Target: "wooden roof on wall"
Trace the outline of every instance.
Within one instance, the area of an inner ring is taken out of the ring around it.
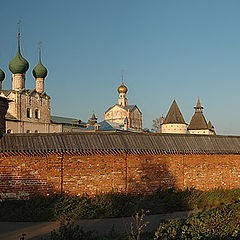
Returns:
[[[240,137],[236,136],[196,135],[188,134],[184,135],[180,134],[163,134],[129,133],[120,132],[110,133],[85,132],[81,133],[51,133],[41,134],[37,133],[27,134],[5,134],[0,140],[0,153],[52,153],[56,152],[79,153],[95,152],[104,153],[118,153],[122,152],[129,153],[148,153],[152,154],[167,153],[197,153],[220,154],[240,154]]]

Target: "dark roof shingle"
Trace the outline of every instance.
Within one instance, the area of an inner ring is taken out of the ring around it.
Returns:
[[[175,98],[171,106],[165,119],[163,124],[174,123],[182,124],[186,124],[182,114],[175,100]]]
[[[240,154],[240,137],[236,136],[203,135],[183,134],[182,135],[178,134],[128,133],[123,132],[107,133],[99,133],[90,132],[86,133],[70,133],[28,134],[5,134],[0,140],[0,153],[15,152],[27,152],[31,153],[38,152],[75,152],[114,151],[120,151],[134,153],[184,153],[233,154]]]

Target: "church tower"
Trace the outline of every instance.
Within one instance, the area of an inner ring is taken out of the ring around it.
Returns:
[[[22,89],[25,89],[25,75],[27,71],[29,68],[29,64],[26,59],[23,58],[21,54],[20,45],[20,20],[18,23],[18,44],[17,53],[14,59],[11,60],[9,64],[9,68],[12,73],[12,89],[18,91]]]
[[[124,127],[125,125],[125,130],[127,126],[128,131],[142,131],[142,114],[140,110],[137,106],[138,105],[129,105],[126,96],[126,94],[128,90],[126,86],[124,85],[123,80],[123,69],[122,71],[122,81],[121,85],[117,89],[119,94],[118,103],[108,109],[104,114],[104,120],[113,123],[119,127],[120,128]],[[126,117],[128,122],[126,122]]]
[[[122,71],[122,83],[118,88],[119,97],[118,102],[119,105],[124,107],[128,105],[128,101],[126,97],[126,94],[128,90],[126,86],[124,85],[123,80],[123,69]]]
[[[39,46],[39,62],[37,66],[33,69],[33,76],[35,77],[36,81],[36,91],[39,93],[43,93],[44,91],[44,81],[47,75],[47,70],[43,65],[41,61],[41,46]]]

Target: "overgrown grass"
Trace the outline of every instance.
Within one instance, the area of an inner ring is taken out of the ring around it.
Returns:
[[[4,200],[0,202],[0,221],[44,221],[65,220],[69,220],[93,218],[102,218],[111,217],[130,216],[134,215],[142,209],[148,209],[151,214],[170,213],[170,212],[194,209],[210,208],[220,206],[218,205],[233,203],[240,200],[240,189],[227,190],[217,189],[216,190],[208,191],[191,190],[179,191],[172,190],[164,191],[160,190],[156,193],[152,195],[137,195],[137,196],[111,192],[107,194],[98,194],[92,198],[87,196],[76,197],[56,195],[49,197],[39,196],[26,200]]]

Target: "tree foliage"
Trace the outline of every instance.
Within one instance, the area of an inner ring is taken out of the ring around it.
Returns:
[[[157,132],[159,132],[161,127],[161,117],[160,117],[158,118],[157,118],[153,120],[152,121],[153,125],[152,123],[152,131]]]

